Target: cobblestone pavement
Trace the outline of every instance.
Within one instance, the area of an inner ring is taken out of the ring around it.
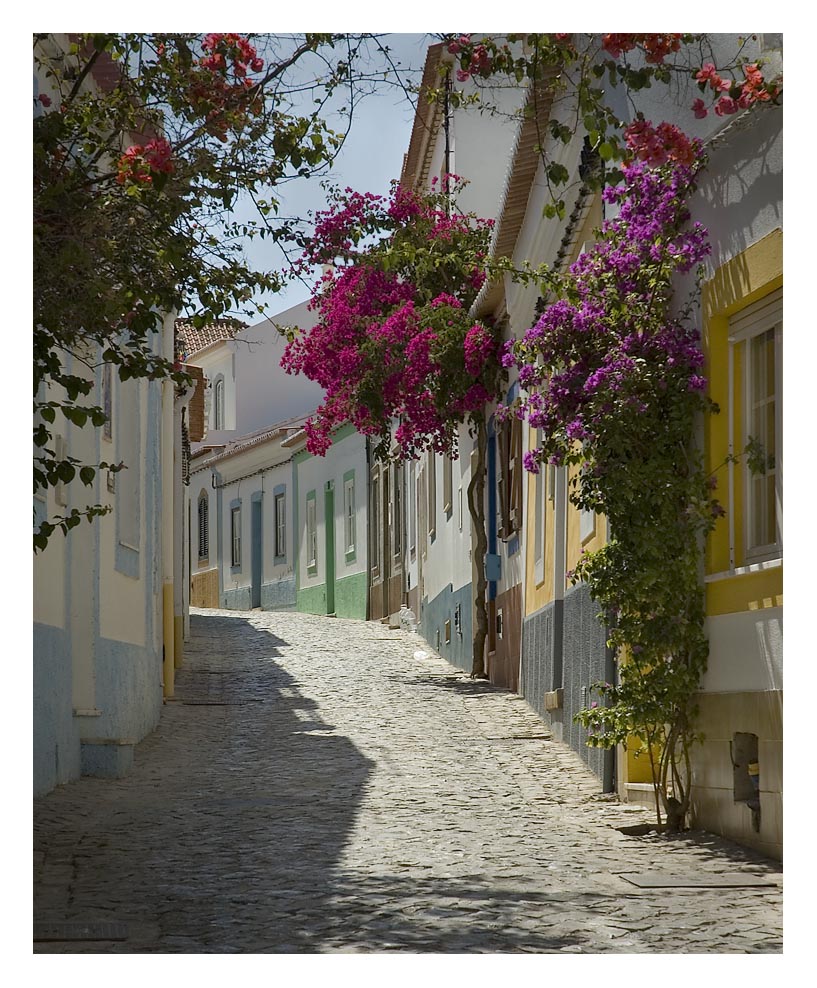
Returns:
[[[629,837],[615,829],[651,819],[646,812],[600,795],[598,783],[575,754],[555,740],[521,698],[466,676],[435,655],[415,656],[422,639],[381,625],[291,613],[194,611],[192,639],[177,680],[176,700],[165,705],[160,727],[137,748],[134,771],[124,780],[83,779],[35,801],[35,929],[75,929],[58,924],[104,924],[92,934],[111,939],[34,942],[34,952],[88,953],[219,952],[325,953],[330,952],[737,953],[782,951],[782,875],[779,865],[707,834]],[[679,876],[758,875],[772,884],[753,888],[640,888],[620,876],[636,872]]]

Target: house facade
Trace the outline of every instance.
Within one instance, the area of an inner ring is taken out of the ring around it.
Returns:
[[[65,370],[91,382],[88,400],[106,410],[109,419],[101,428],[79,427],[64,419],[53,427],[56,456],[94,465],[102,461],[125,464],[121,472],[98,471],[90,488],[77,481],[41,492],[34,499],[34,524],[96,503],[110,508],[109,513],[71,529],[65,537],[56,530],[44,551],[34,556],[33,633],[33,779],[35,796],[82,776],[120,777],[130,770],[135,745],[157,725],[164,698],[173,696],[175,669],[181,661],[182,617],[184,586],[182,559],[183,478],[187,467],[188,408],[201,393],[197,381],[181,389],[169,381],[138,379],[120,380],[116,366],[104,361],[101,349],[89,349],[87,353],[66,357]],[[84,89],[110,91],[118,85],[120,66],[102,53],[81,83]],[[173,362],[175,313],[162,318],[152,342],[154,352]],[[50,56],[58,57],[72,43],[69,35],[50,35],[37,41]],[[59,99],[49,78],[38,78],[35,71],[35,91]],[[63,401],[66,395],[52,384],[42,398]]]
[[[100,363],[95,373],[93,399],[110,411],[110,420],[102,429],[78,428],[66,422],[55,441],[61,453],[87,463],[124,461],[125,469],[115,475],[99,471],[90,490],[76,483],[55,488],[34,500],[35,522],[93,501],[111,507],[110,513],[72,530],[66,537],[55,532],[45,550],[34,559],[33,681],[34,685],[34,792],[39,795],[82,775],[121,776],[132,766],[134,746],[157,725],[164,697],[173,693],[178,617],[175,603],[182,577],[176,563],[174,475],[182,472],[183,456],[177,399],[171,382],[136,380],[121,382],[111,364]],[[156,344],[173,357],[173,319],[167,318]],[[73,372],[89,373],[76,361]]]
[[[275,325],[308,327],[313,318],[305,302],[249,327],[237,320],[222,320],[198,330],[189,319],[178,322],[180,356],[186,367],[200,367],[205,379],[204,431],[191,445],[197,488],[188,492],[185,529],[187,533],[184,552],[190,575],[189,605],[207,608],[234,606],[246,587],[231,571],[231,550],[218,555],[224,530],[223,505],[218,505],[217,482],[211,474],[207,482],[204,461],[223,452],[229,457],[250,455],[246,444],[255,446],[263,440],[265,452],[273,451],[268,437],[276,432],[276,425],[311,411],[321,399],[321,390],[310,381],[289,377],[280,366],[284,343]],[[266,555],[277,575],[263,578],[265,582],[283,579],[268,545]],[[267,518],[267,529],[272,532],[273,518]],[[278,453],[274,453],[269,466],[276,465]]]
[[[783,746],[783,404],[782,375],[783,331],[783,164],[782,109],[775,108],[737,121],[709,139],[709,162],[693,204],[694,213],[709,230],[712,247],[701,295],[704,346],[710,394],[721,410],[705,422],[705,451],[725,516],[719,519],[706,547],[704,585],[710,654],[698,701],[703,742],[694,752],[692,797],[695,823],[782,858]],[[782,69],[781,35],[758,35],[756,54]]]
[[[475,464],[475,441],[464,426],[459,429],[457,459],[430,453],[403,468],[407,508],[404,575],[406,603],[423,637],[453,664],[470,672],[473,660],[475,560],[467,491]],[[504,176],[508,168],[517,125],[512,116],[521,103],[521,92],[511,89],[498,96],[505,114],[481,116],[461,107],[432,104],[420,99],[400,183],[425,190],[447,173],[459,175],[468,182],[458,198],[458,207],[487,219],[498,217]],[[452,60],[442,45],[430,46],[424,70],[422,87],[435,88],[440,86],[439,68],[443,60]],[[486,156],[486,145],[494,150]]]
[[[193,584],[200,589],[200,596],[193,594],[192,605],[247,610],[257,607],[267,610],[295,608],[295,552],[293,484],[293,455],[304,443],[302,432],[303,418],[292,419],[228,444],[221,450],[200,452],[192,461],[190,491],[191,538],[189,543]],[[196,567],[213,586],[205,586],[203,578],[196,581]]]
[[[323,457],[315,456],[303,447],[293,456],[293,493],[295,509],[294,527],[296,543],[295,568],[297,609],[302,612],[365,620],[368,616],[368,590],[369,578],[368,555],[368,463],[366,439],[349,426],[344,426],[333,435],[332,444]]]

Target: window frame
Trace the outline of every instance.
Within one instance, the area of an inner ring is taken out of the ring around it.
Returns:
[[[344,509],[344,547],[348,563],[356,557],[356,504],[355,473],[352,471],[344,475],[343,487]]]
[[[242,553],[242,540],[241,535],[242,515],[241,502],[237,503],[232,503],[230,507],[230,528],[231,550],[231,570],[240,570],[242,565],[241,559]]]
[[[318,567],[318,544],[317,505],[316,490],[311,490],[306,497],[306,553],[307,571],[309,575],[316,575]]]
[[[286,559],[286,490],[276,490],[273,494],[273,505],[275,540],[274,551],[274,558],[280,560]]]
[[[214,381],[213,386],[213,427],[214,431],[221,431],[225,429],[225,380],[223,375],[218,375]]]
[[[756,517],[756,501],[754,490],[757,475],[753,475],[744,456],[741,463],[742,471],[741,479],[743,504],[741,537],[744,563],[749,565],[783,558],[783,516],[782,409],[783,322],[782,289],[778,289],[734,315],[730,320],[729,333],[730,383],[733,389],[737,386],[739,392],[730,404],[730,436],[739,453],[743,453],[754,429],[753,416],[756,404],[753,394],[754,360],[752,342],[772,332],[774,367],[772,400],[774,404],[774,500],[775,540],[758,546],[752,543]],[[730,463],[730,520],[733,524],[735,510],[734,481]],[[741,370],[740,381],[734,381],[734,366],[736,358],[740,358]],[[733,416],[735,403],[740,409],[739,433]],[[768,405],[770,399],[766,396],[762,401]],[[734,546],[734,534],[729,541]],[[734,568],[734,547],[732,565]]]
[[[206,491],[202,490],[199,495],[197,502],[198,540],[198,563],[209,561],[209,498]]]

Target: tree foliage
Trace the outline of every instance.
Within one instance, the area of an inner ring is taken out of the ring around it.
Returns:
[[[328,99],[341,85],[365,86],[376,69],[364,37],[311,34],[296,36],[97,34],[69,38],[37,34],[34,39],[35,71],[41,83],[34,117],[34,494],[77,477],[91,487],[97,468],[114,464],[86,464],[58,455],[54,436],[62,430],[58,416],[78,426],[100,426],[105,419],[94,377],[101,362],[113,364],[120,378],[186,379],[169,354],[158,351],[157,334],[166,313],[180,312],[199,327],[228,315],[258,311],[257,295],[278,290],[282,279],[273,271],[256,269],[245,248],[254,239],[287,243],[295,234],[293,223],[280,217],[275,190],[283,182],[325,169],[341,145],[344,136],[329,129],[322,116]],[[91,505],[64,518],[47,519],[35,533],[35,548],[43,548],[58,523],[66,531],[84,515],[90,519],[106,509]]]

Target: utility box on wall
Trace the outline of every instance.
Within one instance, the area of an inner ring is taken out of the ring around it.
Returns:
[[[736,732],[731,745],[731,753],[733,768],[733,793],[735,803],[745,803],[752,812],[752,820],[755,831],[759,832],[760,826],[759,769],[758,736],[753,733]]]

